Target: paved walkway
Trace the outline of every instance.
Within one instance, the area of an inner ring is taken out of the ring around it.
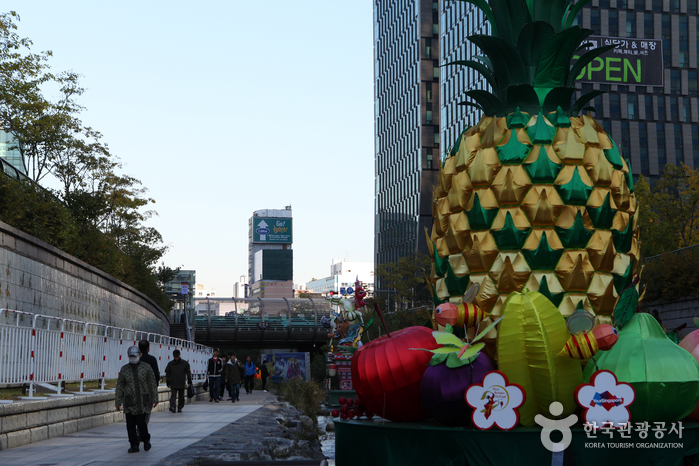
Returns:
[[[186,405],[182,413],[173,414],[169,411],[152,413],[149,425],[152,447],[151,451],[145,452],[142,443],[140,453],[127,453],[129,446],[125,422],[111,424],[11,449],[0,451],[0,466],[49,466],[124,465],[146,466],[151,465],[257,410],[269,393],[257,391],[248,396],[243,390],[240,403],[199,401]]]

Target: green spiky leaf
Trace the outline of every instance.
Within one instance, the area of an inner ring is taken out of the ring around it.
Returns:
[[[490,60],[492,65],[491,69],[493,72],[497,85],[494,89],[495,93],[502,97],[502,93],[511,85],[526,83],[527,81],[526,74],[521,56],[513,44],[507,41],[498,37],[483,35],[472,35],[467,38],[482,50]]]
[[[486,334],[492,330],[504,317],[503,315],[489,325],[475,337],[472,341],[474,344],[484,338]]]
[[[601,95],[607,92],[602,90],[597,90],[585,94],[575,101],[575,102],[571,108],[571,116],[577,116],[583,108],[588,102]]]
[[[576,89],[572,87],[557,87],[548,92],[545,98],[543,108],[544,113],[547,114],[556,111],[558,107],[565,109],[570,109],[571,105],[571,101]]]
[[[540,107],[539,103],[539,99],[537,94],[532,86],[528,84],[510,85],[507,90],[507,98],[506,113],[512,113],[518,108],[530,114],[537,113]]]
[[[429,363],[432,366],[436,366],[441,364],[445,362],[448,356],[447,354],[434,354]]]
[[[573,26],[558,33],[549,41],[541,55],[540,61],[537,67],[534,82],[534,87],[547,88],[551,88],[563,86],[567,85],[567,80],[570,70],[570,64],[575,51],[581,42],[594,31],[587,29],[582,29],[577,26]]]
[[[615,325],[620,329],[632,318],[638,307],[639,296],[638,292],[634,286],[632,286],[623,291],[618,299],[614,312]]]
[[[569,29],[572,25],[580,10],[592,0],[579,0],[576,4],[569,9],[567,13],[567,17],[564,16],[565,24]]]
[[[481,74],[492,87],[496,86],[496,82],[494,77],[492,73],[489,68],[482,63],[476,61],[468,60],[460,60],[441,65],[443,67],[453,65],[457,65],[467,67],[473,69]]]
[[[617,47],[617,44],[609,45],[593,49],[583,54],[576,62],[573,66],[570,72],[567,85],[572,86],[575,81],[586,66],[596,58],[607,51]]]
[[[531,21],[530,13],[525,0],[490,0],[489,3],[492,9],[498,32],[497,36],[513,44],[516,43],[521,30]]]
[[[474,5],[481,10],[486,18],[489,22],[491,26],[491,30],[493,35],[498,35],[498,31],[497,24],[494,17],[493,12],[486,0],[457,0],[465,3],[469,3]]]
[[[483,110],[486,115],[493,116],[500,114],[504,111],[504,106],[501,100],[493,94],[487,91],[477,89],[468,91],[464,95],[473,99],[479,107]],[[469,103],[461,103],[461,105],[467,104]]]
[[[527,24],[522,30],[517,41],[517,48],[522,58],[524,66],[531,66],[535,67],[539,61],[541,54],[545,48],[547,42],[553,38],[555,34],[554,28],[549,23],[541,21],[536,21]]]
[[[445,345],[453,345],[459,348],[463,346],[463,342],[452,333],[448,332],[440,331],[433,331],[432,334],[438,344]]]

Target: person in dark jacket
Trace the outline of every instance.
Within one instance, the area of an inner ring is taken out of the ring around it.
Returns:
[[[169,362],[165,370],[167,386],[171,389],[170,406],[169,410],[174,413],[176,408],[176,398],[178,402],[176,411],[181,413],[185,403],[184,395],[187,384],[192,385],[192,377],[189,362],[180,358],[180,350],[173,350],[173,361]]]
[[[247,356],[245,366],[244,364],[245,372],[245,385],[246,393],[251,394],[254,388],[254,380],[256,372],[256,366],[252,361],[250,356]]]
[[[160,382],[160,374],[157,359],[153,356],[149,354],[150,345],[147,340],[141,340],[138,345],[141,353],[141,361],[146,363],[150,365],[153,371],[155,379],[155,383],[156,389]]]
[[[217,347],[213,351],[213,357],[208,360],[207,371],[207,375],[209,383],[210,402],[214,401],[219,402],[220,398],[221,376],[223,371],[223,364],[219,356],[219,351]]]
[[[263,392],[267,393],[266,387],[266,383],[267,379],[269,376],[269,371],[266,363],[262,363],[260,367],[260,373],[262,384],[262,388]]]
[[[153,371],[154,375],[154,383],[156,392],[158,391],[158,387],[160,382],[160,374],[157,359],[153,356],[148,353],[150,346],[149,342],[146,340],[141,340],[138,345],[141,355],[141,361],[150,365]],[[148,424],[150,420],[150,411],[146,415],[146,424]]]
[[[244,369],[242,364],[237,359],[235,353],[231,353],[230,358],[225,367],[225,377],[226,383],[229,388],[229,395],[233,403],[236,401],[240,401],[239,395],[241,379],[241,369]]]
[[[129,362],[121,368],[116,385],[115,400],[115,406],[118,411],[123,408],[126,419],[128,436],[131,447],[127,452],[134,453],[139,451],[139,433],[137,433],[137,426],[140,433],[140,438],[144,443],[144,450],[150,450],[151,446],[146,417],[158,403],[158,394],[151,368],[145,363],[139,360],[139,348],[134,345],[127,350]]]

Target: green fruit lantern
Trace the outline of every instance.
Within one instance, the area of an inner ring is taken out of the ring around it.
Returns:
[[[632,316],[619,332],[619,338],[612,350],[599,352],[587,365],[583,375],[585,382],[589,382],[592,375],[597,369],[613,371],[618,381],[631,384],[636,392],[636,399],[629,409],[632,420],[652,422],[674,422],[682,419],[691,413],[699,401],[699,364],[691,354],[669,340],[659,323],[649,314],[639,313]]]

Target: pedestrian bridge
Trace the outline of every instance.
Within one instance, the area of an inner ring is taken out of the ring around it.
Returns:
[[[195,298],[199,310],[206,305],[204,313],[194,318],[194,339],[197,343],[228,348],[284,348],[311,349],[328,341],[327,335],[329,330],[321,326],[321,317],[331,315],[331,303],[325,299],[302,298],[289,299],[257,298]]]

